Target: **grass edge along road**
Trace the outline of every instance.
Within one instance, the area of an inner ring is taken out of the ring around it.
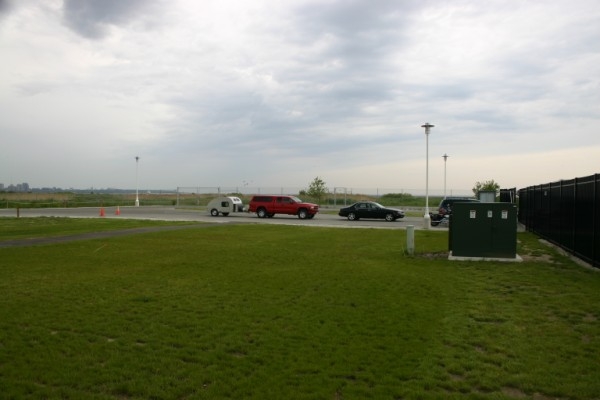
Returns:
[[[71,242],[58,245],[0,249],[0,387],[5,398],[113,398],[398,399],[426,398],[539,399],[598,399],[600,384],[597,359],[600,352],[600,275],[539,244],[535,235],[519,233],[519,254],[525,257],[524,263],[460,262],[446,260],[447,232],[416,231],[417,256],[404,255],[405,230],[341,229],[284,226],[238,225]]]

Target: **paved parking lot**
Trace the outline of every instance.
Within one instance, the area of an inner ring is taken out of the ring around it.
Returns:
[[[39,217],[43,216],[81,218],[108,218],[141,219],[173,221],[193,221],[211,223],[239,223],[272,224],[315,226],[347,228],[405,229],[407,225],[414,225],[416,229],[423,229],[423,219],[419,217],[406,217],[390,223],[383,220],[371,220],[349,221],[345,218],[340,217],[333,211],[326,210],[316,215],[312,220],[301,220],[295,216],[281,215],[276,215],[272,218],[259,219],[255,214],[243,213],[237,213],[226,216],[211,217],[205,210],[195,210],[170,207],[138,207],[128,206],[126,207],[104,207],[104,216],[101,216],[101,208],[97,207],[71,208],[54,208],[22,209],[18,211],[20,217]],[[17,209],[0,209],[0,217],[17,217]],[[445,227],[432,227],[431,230],[445,230]]]

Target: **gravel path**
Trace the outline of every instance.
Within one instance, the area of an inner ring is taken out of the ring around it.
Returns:
[[[0,248],[15,247],[22,247],[55,244],[81,240],[100,239],[112,237],[116,237],[162,231],[171,231],[196,228],[205,228],[217,226],[222,226],[222,224],[195,224],[193,225],[163,226],[151,227],[135,228],[120,230],[84,233],[71,235],[52,237],[30,238],[0,241]]]

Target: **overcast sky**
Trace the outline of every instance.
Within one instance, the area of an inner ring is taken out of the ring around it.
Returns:
[[[0,0],[0,184],[29,183],[31,187],[96,188],[136,188],[136,155],[139,189],[173,189],[184,186],[259,187],[306,187],[317,175],[330,187],[377,188],[410,191],[425,189],[426,144],[423,123],[435,124],[429,136],[429,191],[444,191],[444,154],[448,154],[447,190],[470,190],[476,182],[493,179],[503,187],[521,187],[600,173],[600,6],[597,0],[532,1],[518,0],[395,0],[332,1],[326,0]]]

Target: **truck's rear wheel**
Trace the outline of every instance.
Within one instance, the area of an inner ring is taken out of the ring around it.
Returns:
[[[260,218],[265,218],[267,217],[267,213],[266,209],[261,207],[257,211],[257,216]]]

